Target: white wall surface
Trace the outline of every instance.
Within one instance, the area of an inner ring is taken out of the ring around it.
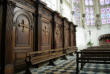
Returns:
[[[79,26],[80,27],[77,27],[76,37],[77,45],[78,49],[81,50],[88,47],[87,44],[90,40],[93,44],[93,46],[98,46],[99,44],[99,37],[102,35],[106,34],[110,34],[110,24],[108,25],[101,25],[100,29],[97,29],[94,25],[93,27],[89,27],[85,29]],[[89,35],[89,29],[91,31],[91,35]]]

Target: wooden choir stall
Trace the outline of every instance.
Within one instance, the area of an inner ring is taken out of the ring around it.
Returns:
[[[41,64],[45,62],[48,62],[53,65],[54,64],[53,61],[58,58],[63,57],[71,53],[74,53],[77,48],[76,47],[76,33],[75,29],[76,27],[73,23],[68,21],[67,18],[65,18],[58,13],[59,12],[54,11],[46,6],[47,5],[39,0],[7,0],[7,2],[0,5],[0,51],[1,56],[0,57],[0,71],[3,70],[4,70],[5,74],[13,74],[19,71],[24,70],[28,71],[30,67],[34,67],[32,66],[38,67],[40,63]],[[2,8],[7,7],[5,10]],[[7,17],[3,17],[4,14]],[[2,58],[3,60],[1,63]],[[3,54],[1,54],[1,53],[5,53]],[[1,68],[5,67],[4,68],[4,69]],[[3,63],[3,67],[2,65]]]

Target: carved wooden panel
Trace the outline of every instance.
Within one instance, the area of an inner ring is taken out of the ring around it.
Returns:
[[[65,48],[69,47],[69,38],[70,40],[69,35],[69,24],[67,20],[65,18],[64,23],[64,46]]]
[[[16,7],[14,10],[15,10],[14,15],[14,29],[13,27],[14,35],[14,44],[15,42],[14,47],[16,49],[31,49],[32,51],[33,47],[32,45],[33,41],[33,27],[32,29],[33,24],[32,19],[33,21],[32,14],[32,13],[24,11],[25,10]]]
[[[6,23],[6,51],[5,49],[6,53],[5,53],[7,57],[6,58],[6,64],[12,63],[12,53],[13,55],[12,51],[13,53],[12,48],[12,25],[13,17],[13,13],[12,15],[13,11],[12,12],[13,8],[13,7],[9,5],[6,7],[8,7],[7,10]]]
[[[42,45],[48,44],[49,42],[49,28],[48,24],[50,23],[46,22],[48,23],[44,22],[42,22]]]
[[[11,24],[13,27],[12,36],[13,44],[12,42],[14,53],[14,57],[15,67],[16,69],[21,68],[18,66],[22,66],[25,64],[25,60],[24,62],[26,55],[26,53],[32,51],[33,51],[33,39],[34,39],[33,35],[35,34],[33,34],[34,30],[33,32],[34,22],[34,18],[33,14],[35,10],[32,5],[32,7],[31,8],[28,2],[16,0],[17,1],[13,1],[14,7],[12,11],[13,15],[13,23]]]
[[[63,36],[63,28],[62,23],[63,25],[62,18],[60,16],[59,17],[57,13],[54,18],[55,19],[54,23],[55,22],[54,30],[54,34],[55,38],[54,36],[55,42],[55,48],[62,48],[62,44],[63,46],[62,42],[63,44],[63,38],[62,40]]]
[[[7,13],[6,20],[6,31],[5,44],[5,48],[7,48],[3,50],[5,50],[5,57],[6,55],[5,60],[5,69],[6,73],[8,73],[12,74],[13,72],[14,64],[13,66],[14,61],[13,56],[13,52],[12,43],[13,45],[12,38],[12,30],[13,30],[12,26],[13,22],[12,24],[13,20],[13,5],[12,7],[9,3],[7,6],[7,11],[6,15]],[[5,17],[5,16],[4,15],[4,17]],[[2,21],[2,23],[3,23],[3,22]]]
[[[39,34],[38,41],[39,39],[38,43],[39,42],[38,50],[45,49],[51,49],[51,39],[52,33],[51,35],[52,31],[52,12],[46,8],[45,8],[41,5],[40,4],[39,11],[39,22],[38,20],[39,23],[38,25],[39,31],[38,30]]]
[[[55,33],[55,37],[56,45],[56,49],[58,47],[62,47],[62,25],[58,24],[56,24]]]

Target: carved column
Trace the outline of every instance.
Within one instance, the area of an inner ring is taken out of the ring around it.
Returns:
[[[0,46],[0,53],[1,51],[0,55],[1,53],[0,58],[0,62],[1,60],[0,64],[1,70],[0,70],[2,74],[5,74],[5,56],[6,52],[5,54],[6,50],[6,44],[5,46],[6,42],[5,44],[6,34],[6,22],[7,8],[7,0],[1,0],[0,3],[1,3],[0,6],[0,28],[1,32],[0,35],[1,33],[0,37],[1,35],[0,39],[1,37],[0,44],[1,48]],[[1,21],[2,21],[2,22],[1,23]]]

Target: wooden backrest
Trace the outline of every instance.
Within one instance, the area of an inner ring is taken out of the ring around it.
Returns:
[[[39,54],[48,53],[50,52],[50,49],[46,50],[43,50],[39,51],[29,52],[25,55],[28,57],[31,56],[31,57],[35,56],[33,57],[39,57]],[[45,55],[40,55],[43,56]]]
[[[95,58],[100,57],[109,57],[110,59],[110,51],[109,50],[105,51],[101,50],[103,51],[100,50],[100,51],[95,50],[97,51],[88,51],[82,50],[84,51],[78,52],[82,55],[80,56],[84,58],[87,57],[97,57]],[[96,58],[96,60],[97,60],[97,59]]]
[[[110,51],[110,48],[109,47],[105,47],[104,45],[104,47],[100,46],[93,46],[95,47],[90,47],[86,49],[80,51]]]
[[[103,49],[101,48],[105,49],[103,48],[109,48],[110,50],[110,45],[102,45],[100,46],[95,46],[86,48],[89,49],[101,49],[99,48]]]
[[[110,49],[108,48],[103,48],[105,49],[102,48],[98,49],[98,48],[94,49],[90,49],[80,50],[83,51],[110,51]]]

